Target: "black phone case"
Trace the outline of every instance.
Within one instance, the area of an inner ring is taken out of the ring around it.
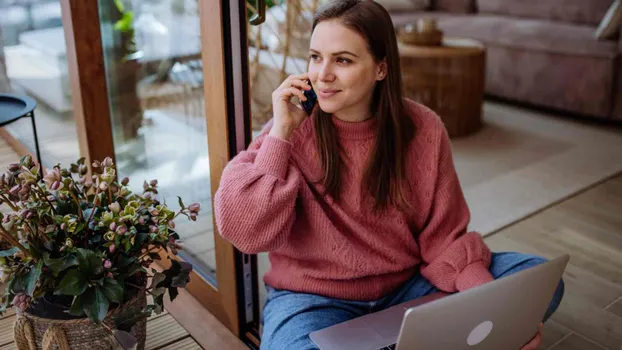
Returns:
[[[301,106],[309,116],[311,114],[315,105],[317,101],[317,96],[313,89],[309,90],[304,90],[303,93],[307,99],[306,101],[301,101]],[[308,81],[309,85],[311,85],[310,81],[309,83]]]

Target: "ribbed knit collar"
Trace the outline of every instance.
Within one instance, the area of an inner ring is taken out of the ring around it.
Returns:
[[[366,139],[373,138],[376,134],[377,122],[377,118],[373,117],[361,122],[349,122],[341,120],[333,115],[332,117],[332,121],[338,136],[342,139]]]

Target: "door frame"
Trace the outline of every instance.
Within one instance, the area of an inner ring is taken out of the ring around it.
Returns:
[[[249,117],[247,63],[246,50],[245,1],[211,0],[198,0],[199,8],[204,86],[205,111],[210,169],[210,188],[213,197],[218,187],[223,169],[234,154],[245,148],[250,139]],[[100,160],[108,156],[114,158],[114,148],[102,38],[98,1],[72,0],[60,0],[67,50],[68,71],[71,82],[74,112],[81,156],[87,157],[87,161]],[[217,288],[209,283],[209,279],[194,270],[186,290],[236,336],[244,339],[249,323],[255,323],[258,314],[255,271],[255,282],[248,286],[251,259],[238,251],[218,234],[215,223],[213,223],[217,267],[216,272]],[[256,296],[248,300],[249,291]],[[247,310],[254,310],[249,317]],[[244,30],[239,29],[244,23]]]

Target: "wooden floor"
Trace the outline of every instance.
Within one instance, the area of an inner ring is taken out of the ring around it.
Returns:
[[[488,237],[486,241],[493,251],[517,251],[536,254],[549,259],[565,253],[570,254],[571,260],[564,276],[566,289],[564,298],[558,310],[544,327],[542,349],[563,350],[620,350],[622,345],[622,174],[621,174],[497,233]]]
[[[536,254],[550,259],[564,253],[571,254],[571,261],[565,273],[566,292],[559,310],[544,327],[542,349],[561,350],[620,350],[622,345],[622,174],[608,180],[486,238],[488,245],[495,251],[517,251]],[[201,348],[175,320],[170,314],[163,314],[148,320],[147,349],[197,349]],[[0,322],[0,349],[16,349],[12,339],[12,325],[15,315],[6,315]],[[0,168],[18,158],[0,139]]]

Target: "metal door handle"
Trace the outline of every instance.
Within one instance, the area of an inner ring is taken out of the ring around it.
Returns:
[[[256,7],[257,11],[249,21],[251,25],[255,25],[255,26],[259,25],[265,21],[265,10],[266,4],[265,0],[256,0]]]

